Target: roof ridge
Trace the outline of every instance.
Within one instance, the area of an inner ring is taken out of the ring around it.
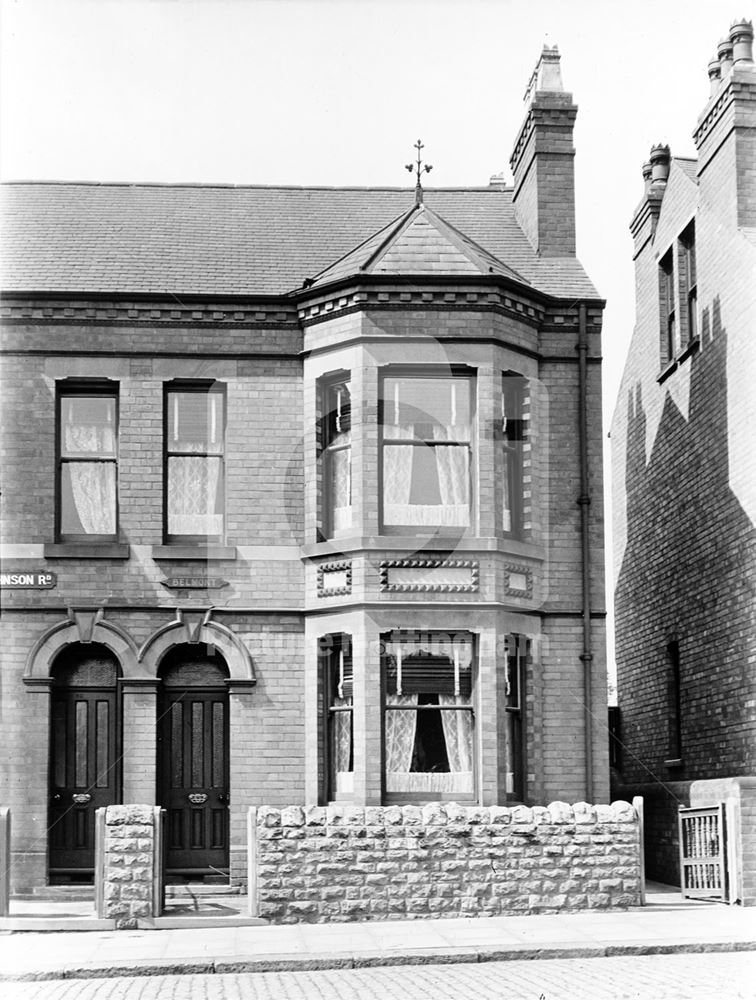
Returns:
[[[415,188],[393,185],[383,185],[265,184],[242,184],[215,182],[108,181],[58,180],[30,180],[17,179],[0,181],[0,186],[80,187],[157,188],[248,190],[312,191],[405,192],[413,196]],[[469,185],[452,185],[443,187],[423,188],[424,193],[473,192],[499,194],[513,191],[513,186]]]

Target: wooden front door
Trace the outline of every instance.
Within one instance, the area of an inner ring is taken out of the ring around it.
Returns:
[[[92,645],[74,647],[63,655],[54,666],[51,704],[49,840],[49,873],[51,882],[92,881],[94,869],[94,834],[96,809],[119,802],[120,729],[117,690],[118,664],[104,647]]]
[[[159,703],[158,748],[159,803],[167,812],[166,831],[166,875],[198,879],[220,880],[229,877],[229,845],[228,813],[229,805],[228,750],[229,744],[227,674],[219,658],[196,652],[193,647],[182,647],[161,670],[163,685]]]

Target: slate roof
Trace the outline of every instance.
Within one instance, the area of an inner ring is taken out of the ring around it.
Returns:
[[[381,230],[316,277],[313,284],[319,285],[360,274],[403,275],[478,275],[499,274],[527,284],[525,279],[450,225],[431,209],[422,204],[416,204],[397,220]]]
[[[3,185],[3,291],[82,293],[246,295],[281,295],[301,287],[305,279],[314,277],[404,214],[414,204],[414,189],[384,188],[320,188],[15,182]],[[541,291],[563,297],[598,297],[594,288],[576,258],[539,258],[515,221],[511,190],[494,187],[426,189],[424,202],[453,227]]]
[[[672,162],[676,164],[682,171],[693,183],[698,184],[697,170],[698,166],[698,161],[694,158],[672,157]]]

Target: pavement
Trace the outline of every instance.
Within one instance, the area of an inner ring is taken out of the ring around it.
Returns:
[[[190,919],[175,926],[127,931],[102,930],[6,930],[0,934],[0,980],[87,979],[196,973],[211,974],[352,969],[403,965],[469,963],[530,959],[558,959],[713,952],[753,951],[756,968],[756,908],[744,908],[715,902],[684,900],[676,888],[647,884],[647,906],[619,910],[530,915],[317,924],[276,925],[246,921],[198,926]],[[227,899],[220,908],[233,908]]]

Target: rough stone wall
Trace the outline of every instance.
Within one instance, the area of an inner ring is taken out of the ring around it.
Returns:
[[[638,815],[626,801],[607,805],[553,803],[547,807],[461,807],[457,803],[359,808],[339,807],[262,807],[256,811],[256,900],[259,916],[283,923],[493,915],[639,906],[641,889]]]
[[[153,918],[153,884],[155,869],[156,810],[148,805],[106,806],[103,819],[104,831],[102,851],[101,884],[97,886],[98,904],[98,916],[115,920],[117,929],[129,929],[137,926],[137,918]]]

